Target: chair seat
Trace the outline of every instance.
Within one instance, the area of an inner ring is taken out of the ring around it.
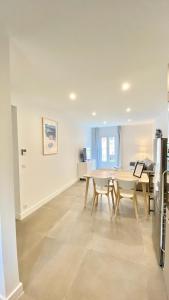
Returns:
[[[125,191],[120,191],[120,196],[123,198],[133,198],[134,194],[134,191],[127,191],[123,190]]]
[[[107,194],[107,189],[101,189],[97,188],[96,191],[98,194]]]
[[[113,183],[109,183],[109,188],[113,188],[114,186],[114,184]],[[108,185],[105,185],[105,187],[108,187]]]
[[[96,188],[96,192],[100,194],[107,194],[108,190],[106,185],[104,188],[100,188],[98,187]],[[114,185],[110,186],[109,187],[109,192],[112,192],[113,186]]]

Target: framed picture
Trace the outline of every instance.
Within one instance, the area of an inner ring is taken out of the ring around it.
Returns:
[[[57,154],[58,152],[58,124],[56,121],[45,118],[42,118],[42,126],[43,144],[43,154],[46,155],[50,155]]]
[[[134,173],[133,171],[133,176],[140,178],[141,178],[144,167],[144,163],[138,162],[137,162],[135,166]]]

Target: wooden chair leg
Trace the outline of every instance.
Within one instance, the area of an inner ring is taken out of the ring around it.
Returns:
[[[97,195],[95,194],[94,193],[92,206],[91,215],[93,214],[93,210],[95,206],[96,199]]]
[[[113,188],[113,193],[115,200],[115,205],[116,207],[118,195],[116,191],[114,185]]]
[[[137,199],[136,194],[133,199],[135,212],[136,217],[138,220],[138,210]]]
[[[117,212],[119,208],[120,198],[120,196],[118,194],[117,201],[115,211],[115,218],[117,216]]]
[[[97,194],[96,197],[95,203],[95,207],[99,206],[98,205],[98,202],[99,194]]]
[[[112,214],[111,211],[111,207],[110,202],[109,193],[107,196],[108,200],[109,209],[110,215],[110,219]]]
[[[114,199],[113,188],[111,192],[112,202],[113,208],[115,211],[115,206]]]

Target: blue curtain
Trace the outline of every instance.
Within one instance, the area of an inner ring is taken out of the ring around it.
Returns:
[[[99,168],[110,168],[115,167],[119,168],[121,164],[121,159],[120,150],[121,152],[120,145],[120,133],[121,129],[120,126],[114,126],[110,127],[106,127],[96,128],[92,128],[92,159],[95,159],[96,161],[96,167]],[[104,137],[112,137],[112,135],[115,139],[115,159],[113,163],[108,161],[105,163],[102,162],[101,157],[101,138]]]

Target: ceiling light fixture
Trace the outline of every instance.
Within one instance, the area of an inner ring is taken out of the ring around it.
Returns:
[[[74,101],[78,98],[77,97],[76,93],[73,92],[69,94],[69,96],[70,100]]]
[[[96,116],[96,112],[92,112],[92,116]]]
[[[122,90],[125,91],[129,90],[131,86],[130,83],[126,82],[125,81],[122,85]]]
[[[131,108],[129,106],[127,109],[126,107],[126,112],[131,112]]]

